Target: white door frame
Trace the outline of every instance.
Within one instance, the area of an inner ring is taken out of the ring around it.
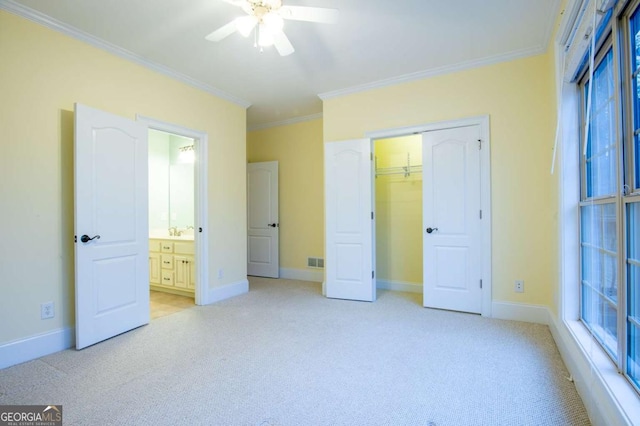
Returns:
[[[480,126],[482,145],[480,156],[481,165],[480,170],[481,205],[482,215],[481,245],[482,291],[482,316],[491,317],[492,313],[492,260],[491,225],[492,221],[491,206],[491,182],[490,159],[490,121],[488,115],[424,124],[420,125],[380,130],[365,133],[366,137],[370,138],[373,144],[376,139],[399,137],[423,132],[478,125]],[[372,180],[372,185],[376,184]]]
[[[207,133],[141,115],[136,115],[136,120],[145,123],[148,128],[194,139],[194,148],[196,155],[194,175],[195,186],[194,203],[194,235],[196,270],[195,285],[195,305],[205,305],[211,303],[208,299],[208,258],[207,254],[208,248],[208,184],[207,180],[208,154],[208,137]]]

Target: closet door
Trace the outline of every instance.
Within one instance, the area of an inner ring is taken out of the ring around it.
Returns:
[[[430,131],[423,133],[423,267],[424,282],[423,305],[427,307],[475,313],[482,313],[482,237],[480,147],[480,125]]]
[[[372,174],[371,143],[369,139],[325,143],[325,224],[326,264],[326,297],[364,301],[374,301],[376,297],[374,273],[373,250],[373,229]]]

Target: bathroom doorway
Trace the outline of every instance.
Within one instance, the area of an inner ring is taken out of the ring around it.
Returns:
[[[149,281],[151,318],[155,319],[195,305],[207,304],[206,285],[199,285],[207,282],[206,247],[207,236],[206,219],[207,193],[206,189],[207,149],[207,134],[143,117],[137,119],[146,122],[148,130],[149,200]]]
[[[195,185],[195,139],[159,130],[149,129],[148,133],[149,213],[149,255],[150,307],[152,319],[195,305],[195,215],[194,211]]]

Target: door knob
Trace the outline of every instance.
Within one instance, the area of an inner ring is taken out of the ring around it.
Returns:
[[[430,227],[426,229],[426,232],[430,234],[433,232],[438,230],[438,228],[432,228]]]
[[[80,240],[82,241],[80,242],[86,243],[92,240],[96,239],[100,239],[100,235],[96,235],[96,236],[90,238],[89,236],[85,234],[86,235],[82,235]]]
[[[275,223],[271,223],[273,224],[268,224],[269,227],[274,227],[274,228],[279,226],[279,224]]]

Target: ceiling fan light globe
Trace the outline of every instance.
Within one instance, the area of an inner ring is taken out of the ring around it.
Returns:
[[[235,19],[234,21],[237,29],[239,33],[245,37],[248,37],[258,22],[257,18],[254,16],[244,16]]]
[[[278,32],[283,30],[284,24],[284,19],[278,14],[274,12],[270,12],[263,17],[263,22],[269,29],[273,33]]]
[[[263,24],[260,24],[259,29],[258,45],[262,47],[272,46],[275,42],[274,38],[274,34],[269,27]]]

